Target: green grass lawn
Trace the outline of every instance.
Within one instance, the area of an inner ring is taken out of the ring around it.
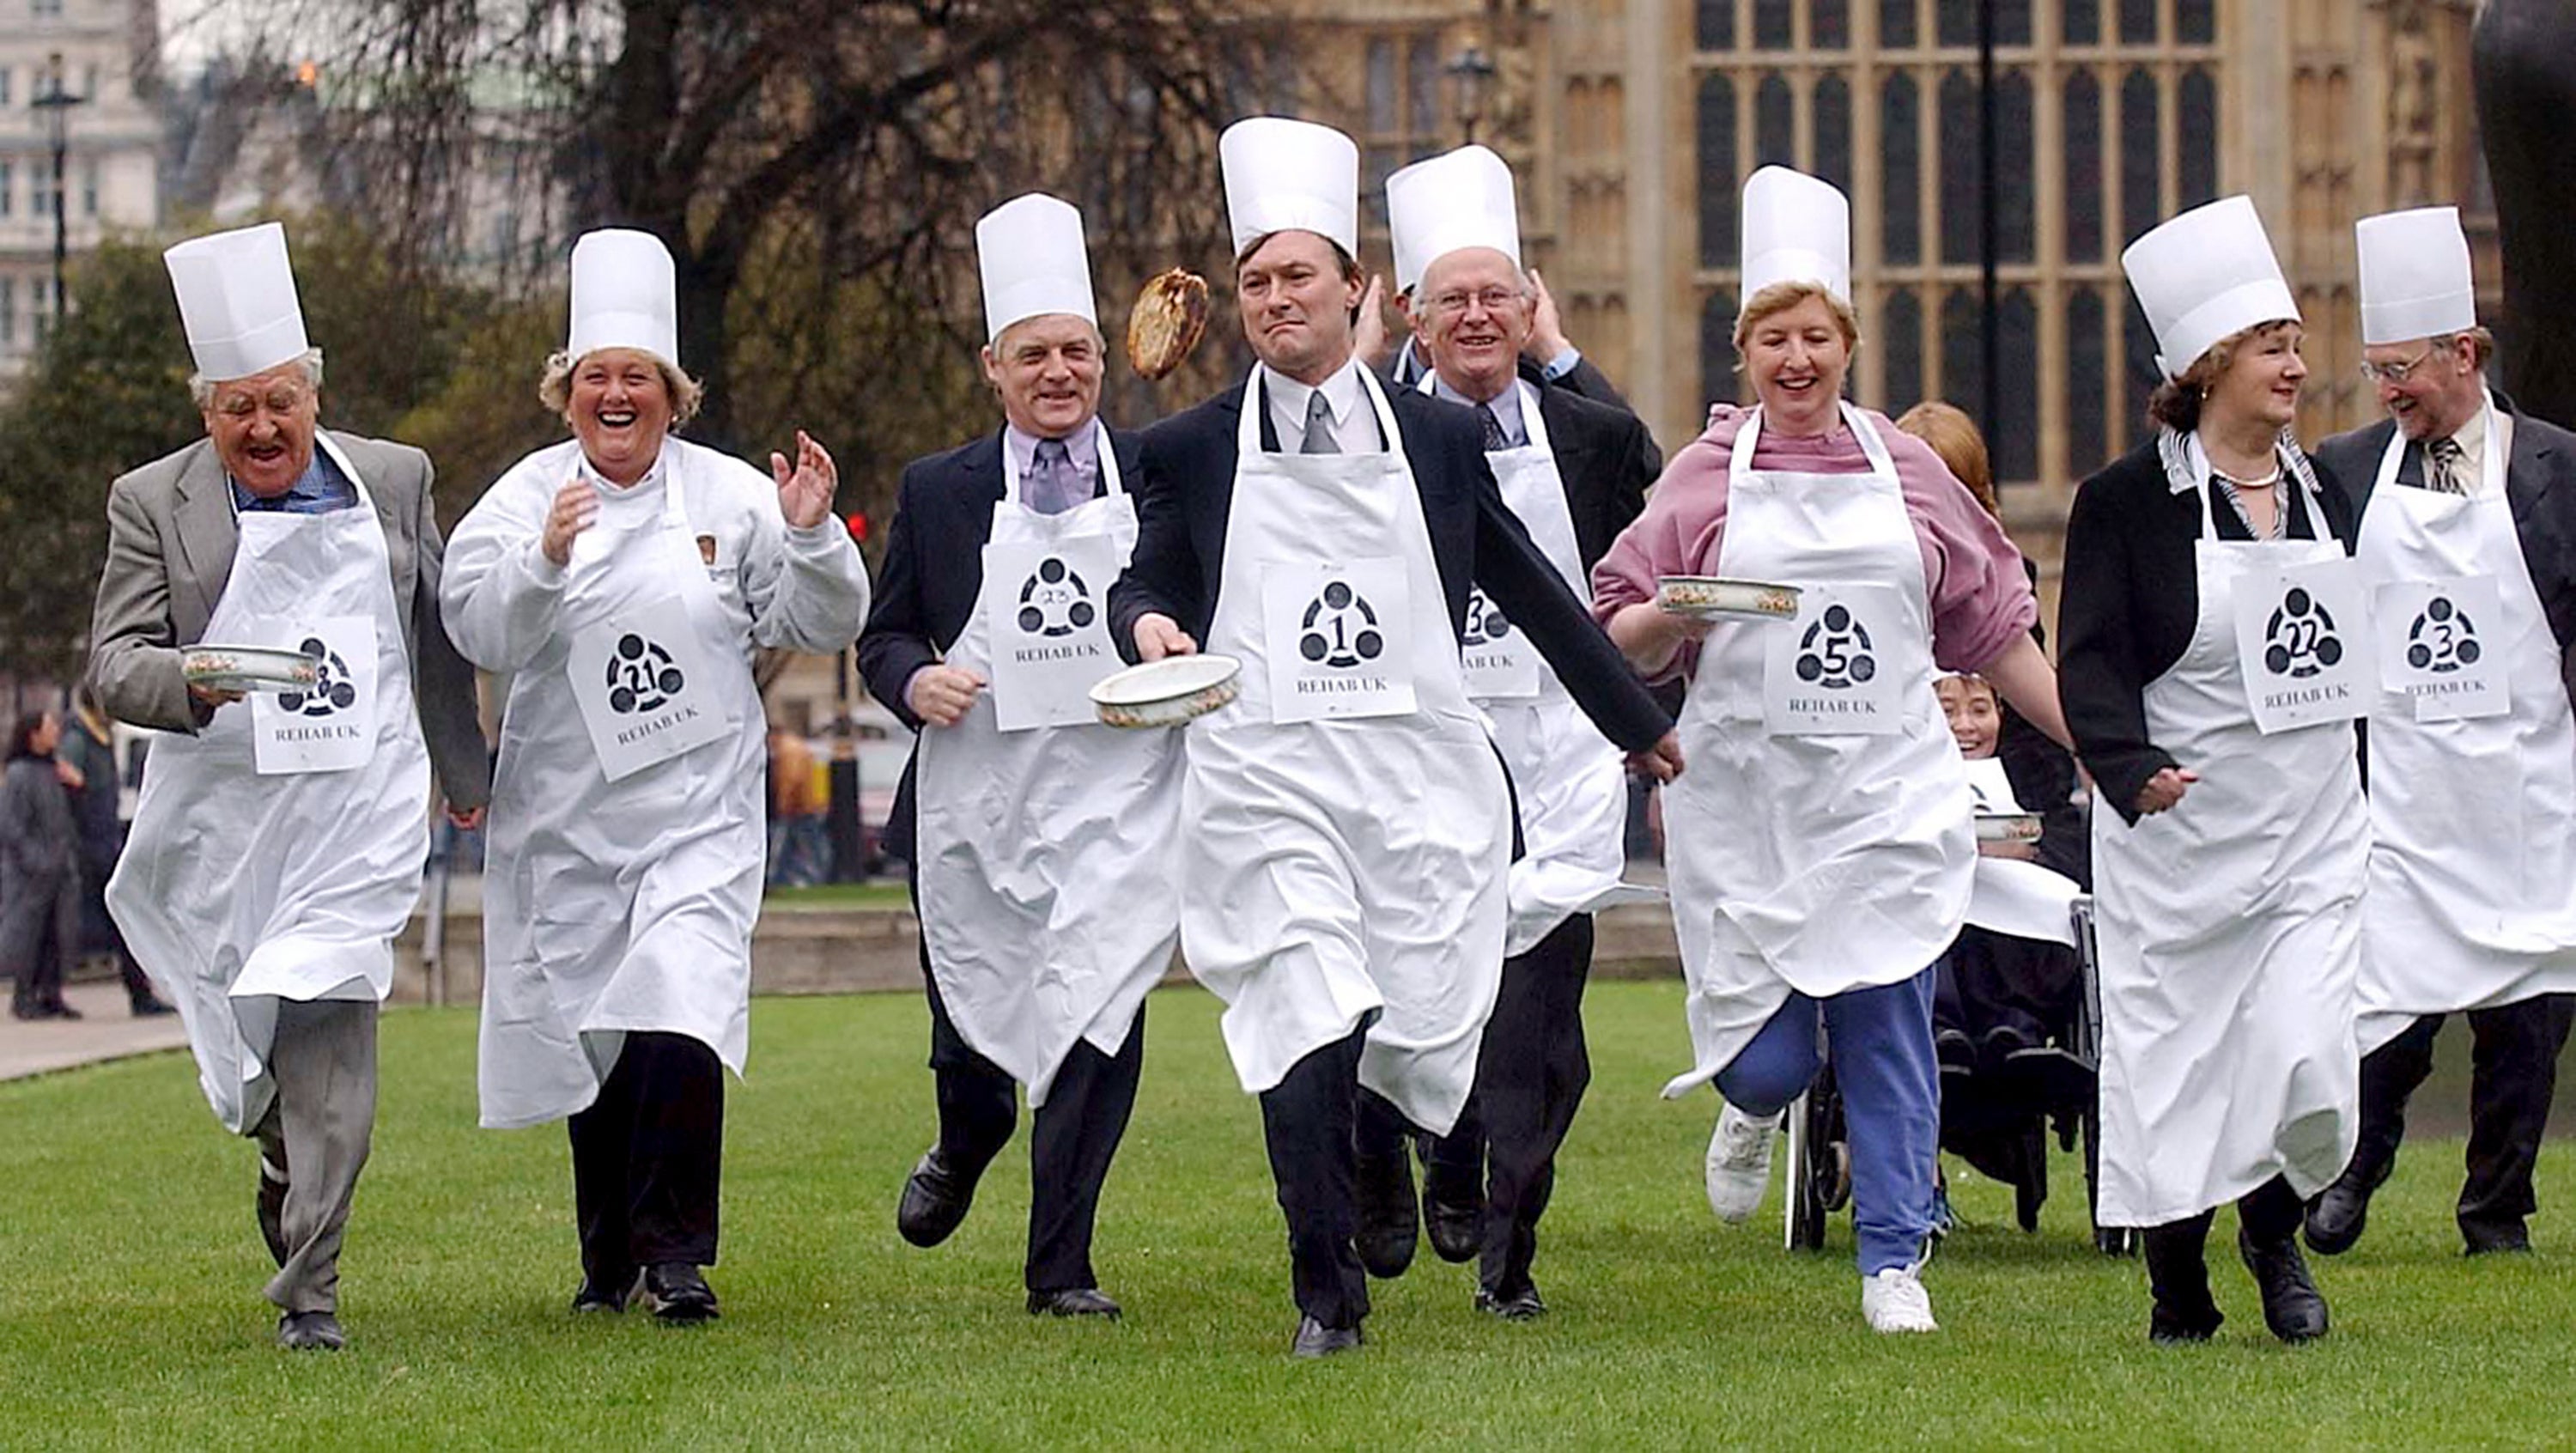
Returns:
[[[1031,1320],[1018,1281],[1027,1192],[1024,1150],[1004,1156],[959,1236],[929,1253],[899,1242],[891,1209],[932,1124],[923,1007],[916,998],[766,999],[755,1005],[753,1079],[732,1091],[719,1323],[696,1331],[566,1313],[577,1276],[563,1133],[475,1130],[471,1011],[398,1010],[384,1020],[381,1122],[343,1259],[344,1354],[291,1356],[275,1350],[252,1204],[254,1152],[212,1124],[186,1058],[169,1054],[0,1087],[0,1126],[13,1162],[0,1241],[0,1446],[832,1445],[1361,1447],[2039,1445],[2311,1447],[2561,1443],[2575,1437],[2576,1308],[2569,1218],[2543,1217],[2536,1257],[2463,1262],[2450,1221],[2458,1143],[2411,1146],[2360,1250],[2320,1267],[2336,1328],[2323,1345],[2285,1350],[2264,1334],[2251,1284],[2231,1259],[2217,1269],[2228,1326],[2203,1349],[2151,1350],[2141,1270],[2090,1251],[2076,1168],[2065,1164],[2041,1235],[2011,1230],[2008,1192],[1952,1171],[1966,1226],[1929,1274],[1942,1334],[1881,1340],[1862,1326],[1846,1217],[1823,1257],[1782,1251],[1776,1212],[1724,1229],[1706,1213],[1697,1171],[1715,1101],[1658,1102],[1654,1089],[1685,1055],[1675,983],[1599,985],[1589,1003],[1597,1078],[1561,1170],[1537,1271],[1553,1313],[1534,1325],[1500,1325],[1470,1310],[1470,1273],[1424,1256],[1402,1281],[1379,1285],[1366,1349],[1322,1364],[1292,1363],[1284,1247],[1252,1101],[1237,1091],[1204,993],[1168,990],[1152,1000],[1145,1088],[1103,1207],[1096,1261],[1129,1317],[1114,1327]],[[2544,1202],[2576,1201],[2576,1157],[2554,1143],[2541,1168]]]
[[[768,889],[764,899],[764,907],[793,909],[824,908],[910,909],[908,889],[900,882],[867,882],[850,884],[828,884],[809,887]]]

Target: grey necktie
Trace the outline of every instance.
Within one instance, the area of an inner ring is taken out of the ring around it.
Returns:
[[[1068,447],[1062,440],[1044,439],[1037,443],[1025,497],[1027,505],[1040,514],[1051,515],[1070,509],[1087,495],[1080,474],[1071,460]]]
[[[1510,440],[1497,415],[1488,403],[1480,402],[1475,406],[1482,426],[1484,447],[1489,453],[1502,451],[1510,448]]]
[[[1330,405],[1319,389],[1311,393],[1307,408],[1303,441],[1300,452],[1304,454],[1337,454],[1342,451],[1334,433]]]
[[[2426,447],[2427,461],[2426,486],[2437,492],[2462,495],[2467,494],[2464,450],[2455,438],[2442,438],[2430,442]]]

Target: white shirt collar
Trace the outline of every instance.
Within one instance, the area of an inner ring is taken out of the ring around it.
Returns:
[[[2480,410],[2452,437],[2461,449],[2461,466],[2470,496],[2483,495],[2485,488],[2484,462],[2490,427],[2496,423],[2496,417],[2492,392],[2483,390]],[[2429,454],[2425,463],[2429,471]],[[2498,443],[2510,444],[2500,438]]]
[[[1366,388],[1360,376],[1361,362],[1355,357],[1317,386],[1305,385],[1264,364],[1260,370],[1274,428],[1283,452],[1298,452],[1303,441],[1310,396],[1321,392],[1332,418],[1335,437],[1344,452],[1372,452],[1382,444],[1371,443],[1365,451],[1354,441],[1376,439],[1375,419],[1368,418],[1364,429],[1354,432],[1370,409]]]

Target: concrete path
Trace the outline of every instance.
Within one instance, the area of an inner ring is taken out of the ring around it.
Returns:
[[[177,1015],[133,1018],[121,983],[111,980],[67,985],[64,1000],[85,1016],[77,1022],[59,1020],[23,1021],[0,1015],[0,1082],[134,1055],[185,1047],[188,1040]]]

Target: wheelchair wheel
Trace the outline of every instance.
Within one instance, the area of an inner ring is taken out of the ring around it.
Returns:
[[[1850,1178],[1848,1148],[1841,1126],[1840,1101],[1829,1066],[1788,1110],[1789,1164],[1785,1197],[1785,1243],[1791,1250],[1819,1250],[1824,1246],[1827,1216],[1848,1202]]]

